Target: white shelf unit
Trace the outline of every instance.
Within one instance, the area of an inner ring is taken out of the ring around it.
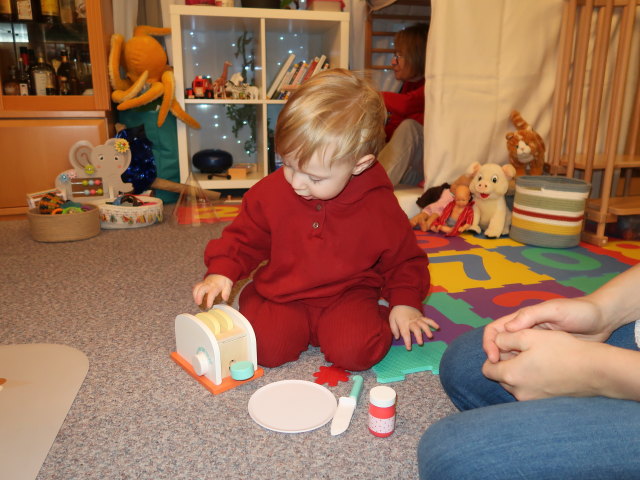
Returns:
[[[236,8],[172,5],[170,9],[173,62],[176,84],[175,96],[189,114],[199,121],[202,127],[199,131],[178,122],[178,149],[181,181],[185,183],[191,167],[202,188],[218,190],[249,188],[269,173],[269,130],[274,129],[277,116],[286,101],[266,99],[266,93],[285,60],[292,53],[296,54],[295,62],[311,60],[325,54],[330,66],[348,68],[349,13],[299,10]],[[245,80],[257,86],[260,92],[258,100],[206,99],[185,99],[185,91],[197,75],[209,75],[214,80],[221,75],[224,61],[232,62],[227,78],[234,73],[241,72],[244,61],[241,54],[237,55],[236,41],[246,32],[254,40],[249,44],[247,54],[252,56],[255,66],[252,78],[244,73]],[[209,176],[191,165],[192,156],[203,149],[218,149],[230,152],[235,163],[252,163],[257,166],[247,179],[227,179]],[[232,130],[233,123],[227,116],[227,106],[255,108],[256,122],[255,153],[248,153],[244,144],[251,136],[250,126],[241,127],[237,139]]]

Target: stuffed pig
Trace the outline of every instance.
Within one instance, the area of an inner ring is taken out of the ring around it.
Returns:
[[[496,238],[509,233],[511,221],[511,214],[506,203],[505,198],[510,182],[515,176],[515,169],[510,163],[502,166],[492,163],[481,165],[475,161],[469,168],[468,173],[474,175],[469,186],[474,198],[474,218],[469,230],[479,233],[484,233],[486,237]]]
[[[131,152],[127,140],[120,138],[111,138],[101,145],[94,146],[88,141],[78,141],[71,148],[69,154],[69,160],[73,168],[58,175],[55,181],[56,188],[65,194],[67,199],[82,200],[90,200],[115,197],[122,192],[129,192],[133,190],[132,184],[123,182],[121,176],[128,167],[131,161]]]

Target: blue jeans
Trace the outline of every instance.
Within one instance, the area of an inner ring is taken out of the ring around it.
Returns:
[[[640,479],[640,403],[601,397],[574,398],[565,397],[519,402],[497,383],[487,379],[480,371],[486,357],[481,345],[483,329],[479,328],[463,335],[454,341],[445,352],[440,367],[440,376],[443,387],[453,402],[462,412],[445,418],[429,427],[419,443],[418,452],[420,478],[429,480],[464,479],[482,480],[547,479],[605,479],[609,480]],[[636,350],[633,322],[614,332],[607,343],[624,348]],[[640,372],[629,372],[637,376]]]

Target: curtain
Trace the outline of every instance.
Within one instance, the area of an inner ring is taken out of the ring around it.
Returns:
[[[138,25],[148,25],[158,27],[162,27],[162,14],[160,0],[138,0],[139,5],[138,12]]]
[[[163,26],[162,21],[162,9],[160,0],[114,0],[112,5],[114,24],[114,33],[118,33],[123,35],[127,39],[132,36],[134,28],[139,25],[147,25],[159,27]]]
[[[122,34],[125,39],[129,39],[133,34],[134,28],[138,25],[137,21],[138,13],[138,0],[113,0],[112,7],[113,11],[114,33]]]
[[[509,113],[515,109],[547,140],[550,129],[557,55],[563,0],[539,0],[533,1],[511,0],[432,0],[432,16],[427,50],[425,106],[425,188],[453,181],[473,162],[505,164],[508,160],[504,134],[514,129],[509,120]]]

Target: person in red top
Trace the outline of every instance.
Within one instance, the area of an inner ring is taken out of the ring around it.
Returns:
[[[386,112],[379,94],[370,83],[358,75],[343,69],[332,69],[312,77],[293,93],[278,117],[275,135],[276,152],[283,159],[283,167],[261,180],[244,195],[240,214],[224,230],[220,239],[211,240],[205,249],[206,277],[193,288],[194,301],[209,308],[218,294],[227,302],[234,283],[256,271],[239,295],[239,309],[250,322],[256,335],[258,363],[267,367],[275,367],[297,359],[310,345],[319,346],[328,362],[345,369],[356,371],[369,369],[383,358],[390,348],[393,337],[403,339],[407,348],[411,348],[413,334],[421,345],[424,334],[430,339],[438,324],[422,315],[422,303],[429,289],[428,258],[418,246],[408,219],[399,206],[385,171],[376,160],[376,154],[384,143],[383,121]]]
[[[394,43],[396,52],[392,58],[392,66],[396,80],[403,82],[399,93],[381,92],[388,114],[385,130],[387,143],[380,153],[378,159],[387,172],[391,181],[395,185],[401,183],[417,185],[424,178],[423,165],[423,142],[425,71],[426,44],[428,33],[428,24],[420,23],[408,27],[396,33]]]

